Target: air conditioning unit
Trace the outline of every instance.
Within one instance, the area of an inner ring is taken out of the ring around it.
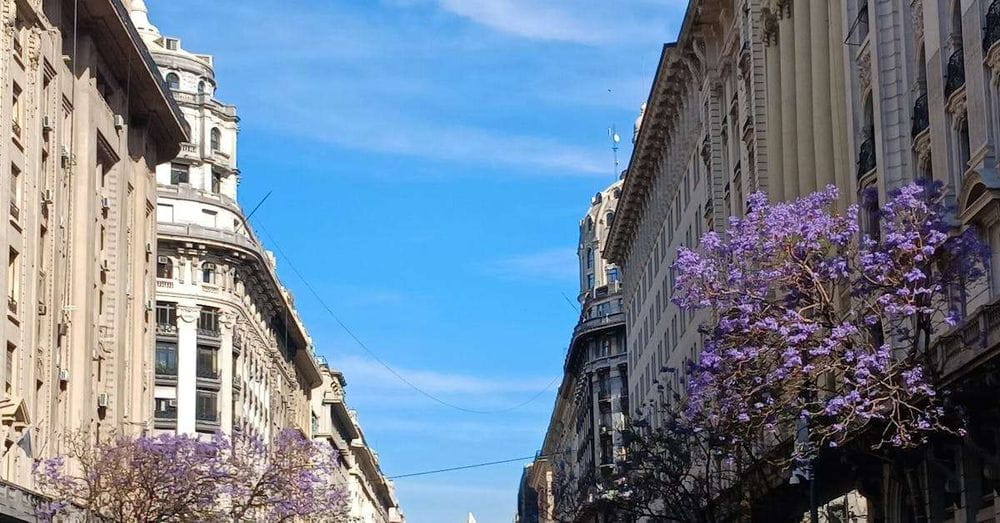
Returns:
[[[152,300],[147,300],[145,304],[145,308],[147,312],[150,312],[154,310],[154,304]]]
[[[100,201],[101,209],[102,211],[110,209],[111,205],[111,201],[110,198],[104,197],[102,197]]]
[[[42,128],[43,132],[48,132],[54,130],[54,123],[51,116],[46,115],[42,117]]]
[[[153,248],[152,243],[148,242],[147,242],[145,246],[145,250],[146,254],[152,254],[153,252]]]
[[[66,168],[70,167],[72,163],[71,160],[71,154],[69,149],[67,146],[63,145],[60,152],[61,164],[62,168]]]
[[[212,270],[216,270],[216,264],[211,262],[207,262],[203,264],[203,269]]]
[[[106,259],[101,261],[101,269],[104,273],[110,270],[110,264],[109,260]]]
[[[166,264],[170,262],[169,258],[166,256],[158,256],[157,259],[157,263],[161,263]]]
[[[109,403],[109,395],[106,393],[100,393],[97,397],[97,406],[100,408],[104,408],[108,407]]]
[[[121,130],[125,126],[125,122],[123,116],[121,115],[117,115],[117,113],[114,117],[114,125],[117,130]]]
[[[60,336],[64,336],[68,334],[68,325],[65,323],[60,323],[58,326],[58,333]]]
[[[42,194],[42,204],[51,204],[54,200],[54,195],[52,189],[46,189]]]
[[[169,399],[168,402],[168,406],[171,407],[176,407],[177,405],[177,400],[175,399]]]
[[[69,379],[69,371],[65,369],[60,369],[58,372],[58,380],[61,382],[67,382]]]
[[[38,303],[37,306],[37,312],[39,315],[43,315],[47,314],[47,305],[43,303]]]

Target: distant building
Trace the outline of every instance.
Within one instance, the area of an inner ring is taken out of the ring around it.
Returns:
[[[529,464],[524,467],[519,485],[517,501],[517,512],[513,523],[539,523],[539,512],[538,495],[534,488],[529,484],[533,464]]]
[[[0,231],[0,250],[8,255],[8,268],[0,276],[7,297],[3,322],[3,389],[0,404],[0,512],[13,520],[34,520],[32,466],[35,460],[62,454],[66,432],[87,431],[104,437],[112,430],[127,433],[141,431],[152,416],[154,311],[156,222],[154,166],[175,157],[187,136],[182,114],[160,83],[160,77],[121,0],[37,1],[0,0],[3,30],[0,36],[0,173],[4,223]]]
[[[580,318],[574,330],[564,365],[564,374],[539,459],[534,462],[528,474],[528,484],[538,498],[538,521],[607,521],[612,515],[602,501],[602,492],[608,488],[607,480],[622,457],[621,430],[624,426],[628,410],[628,380],[624,314],[622,304],[619,268],[602,257],[606,235],[615,220],[622,182],[618,181],[595,195],[587,212],[579,225]]]
[[[313,436],[315,440],[325,442],[338,452],[343,475],[341,479],[348,496],[348,523],[403,523],[405,519],[396,497],[393,482],[385,477],[380,468],[377,454],[368,446],[358,421],[356,412],[348,408],[345,398],[346,381],[341,372],[324,365],[320,368],[324,383],[313,398],[312,403],[314,421]]]

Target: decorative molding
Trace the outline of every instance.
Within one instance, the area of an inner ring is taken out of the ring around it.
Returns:
[[[967,94],[964,86],[954,92],[948,99],[945,106],[946,111],[952,115],[952,125],[954,129],[958,129],[963,121],[966,119],[967,109]]]
[[[866,47],[857,59],[858,73],[859,82],[862,93],[866,93],[870,90],[872,77],[871,66],[871,52],[870,47]]]
[[[200,307],[193,306],[179,305],[177,309],[178,318],[186,323],[194,323],[199,318],[201,310]]]
[[[923,0],[911,0],[911,14],[915,35],[915,41],[919,43],[923,41],[924,37],[924,27],[923,4]]]

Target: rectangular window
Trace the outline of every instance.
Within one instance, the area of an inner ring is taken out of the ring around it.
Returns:
[[[587,279],[587,289],[589,290],[594,288],[595,284],[595,279],[594,274],[588,274]]]
[[[171,178],[170,183],[173,185],[177,185],[182,183],[189,184],[189,166],[186,164],[174,162],[170,164],[170,172]]]
[[[12,130],[15,137],[20,138],[21,136],[21,128],[23,121],[23,109],[20,101],[22,90],[16,83],[13,84],[12,107],[12,111],[11,115],[12,119]]]
[[[22,193],[21,186],[21,172],[19,168],[12,164],[11,169],[10,202],[11,206],[10,210],[11,216],[18,220],[19,217],[19,208],[21,204],[21,197]]]
[[[200,335],[205,335],[218,337],[220,333],[219,328],[219,310],[214,308],[203,307],[200,312],[197,328]]]
[[[211,186],[211,192],[217,194],[221,192],[221,188],[222,174],[216,171],[212,171]]]
[[[198,389],[196,393],[196,421],[214,422],[218,422],[217,401],[217,396],[215,392]]]
[[[177,347],[176,343],[169,342],[157,341],[156,346],[156,374],[160,376],[177,376]]]
[[[7,346],[5,368],[5,392],[9,397],[13,391],[13,386],[16,380],[14,374],[16,355],[16,346],[8,342]]]
[[[177,322],[177,315],[176,304],[171,302],[157,302],[157,314],[156,316],[158,325],[176,328]]]
[[[218,352],[216,348],[211,346],[199,345],[197,349],[197,376],[200,378],[217,379],[219,377],[217,367]]]
[[[607,271],[607,278],[609,283],[619,282],[619,270],[616,268],[609,268]]]
[[[155,408],[154,417],[158,419],[167,419],[176,420],[177,415],[176,404],[176,399],[160,398],[155,398]]]
[[[17,305],[19,296],[20,272],[20,267],[19,252],[10,247],[9,253],[8,274],[8,310],[13,313],[17,313]]]

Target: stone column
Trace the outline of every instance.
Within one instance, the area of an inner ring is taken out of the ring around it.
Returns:
[[[196,390],[197,320],[200,314],[200,308],[196,306],[184,305],[178,305],[177,310],[178,315],[177,350],[177,384],[176,388],[177,408],[177,424],[176,428],[178,433],[195,433],[196,418]]]
[[[782,164],[780,185],[782,189],[782,197],[787,200],[795,197],[799,194],[798,167],[798,145],[796,137],[796,116],[798,100],[795,95],[795,74],[796,70],[795,57],[795,28],[791,20],[786,14],[779,22],[779,55],[782,66],[780,67],[781,119]]]
[[[794,52],[795,72],[795,87],[794,102],[796,106],[796,138],[798,142],[797,153],[797,175],[799,182],[799,195],[814,191],[816,187],[814,146],[812,74],[814,50],[812,44],[810,14],[813,6],[812,2],[795,2],[792,7],[792,22],[794,27],[796,43]]]
[[[767,145],[769,178],[768,182],[768,192],[772,200],[778,200],[784,197],[783,151],[782,118],[781,62],[778,45],[770,44],[765,49],[767,93]]]
[[[823,189],[826,185],[834,183],[833,163],[834,165],[833,151],[830,68],[830,18],[829,5],[815,4],[810,11],[810,29],[812,56],[812,108],[814,140],[815,174],[816,189]]]
[[[229,311],[223,311],[220,315],[221,345],[219,349],[217,362],[221,385],[218,397],[218,409],[220,416],[220,429],[227,434],[232,431],[234,417],[233,398],[233,379],[234,375],[233,362],[233,346],[235,314]]]
[[[829,34],[831,107],[833,116],[832,129],[834,181],[840,190],[838,201],[841,210],[845,210],[854,192],[852,184],[852,158],[848,149],[848,128],[847,98],[850,94],[846,86],[847,56],[841,35],[844,35],[844,9],[843,0],[829,0],[829,13],[830,29]]]

